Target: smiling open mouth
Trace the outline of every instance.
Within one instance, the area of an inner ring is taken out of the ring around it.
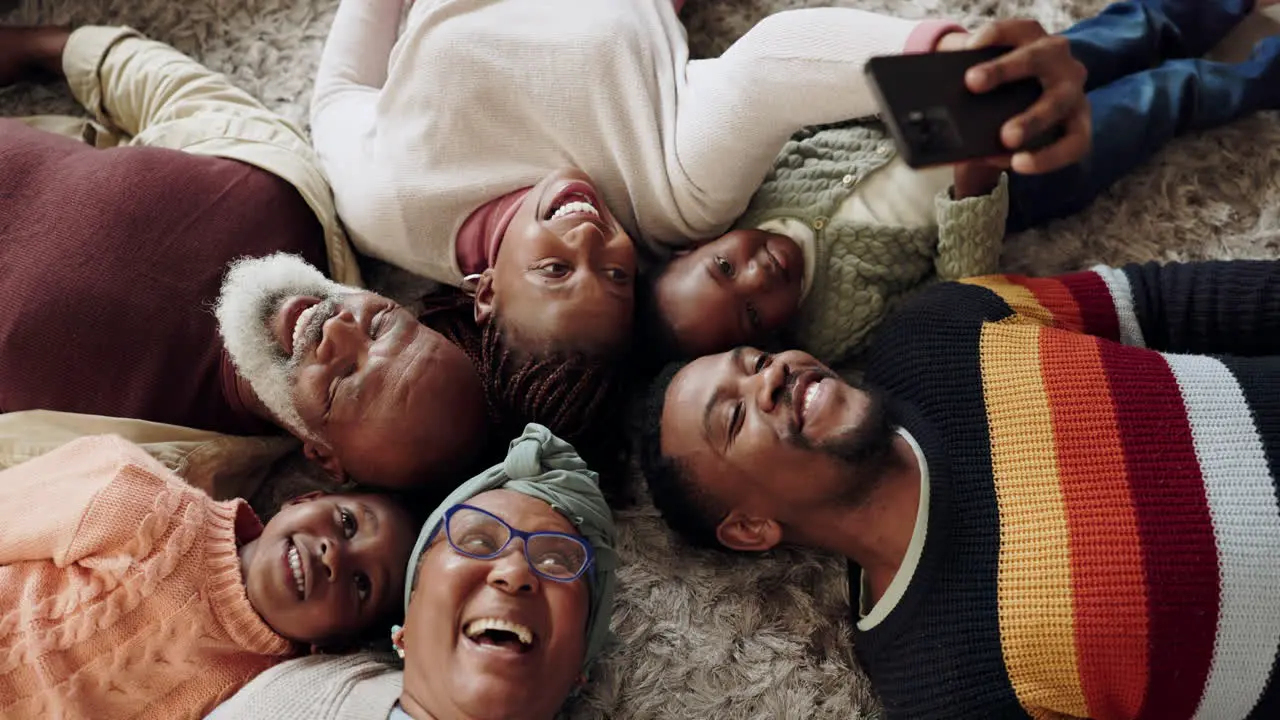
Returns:
[[[299,600],[303,600],[305,595],[305,571],[303,567],[299,550],[295,543],[291,540],[287,540],[288,545],[288,549],[286,554],[288,563],[296,588],[297,596]]]
[[[573,215],[587,215],[596,219],[600,219],[600,213],[590,198],[581,193],[570,193],[550,207],[545,220],[555,220]]]
[[[324,323],[339,312],[341,308],[339,301],[332,297],[327,299],[299,298],[289,301],[289,303],[310,303],[293,318],[293,326],[285,331],[290,333],[287,338],[281,338],[282,350],[287,357],[297,359],[309,352],[320,340],[323,334]]]
[[[294,350],[302,345],[302,340],[312,318],[321,305],[317,304],[309,307],[299,314],[294,327],[292,337],[292,345],[289,349],[292,356]]]
[[[811,409],[813,401],[817,396],[820,389],[820,379],[810,384],[804,393],[802,411],[803,415],[807,416]]]
[[[802,432],[807,423],[815,401],[819,395],[822,381],[826,379],[824,375],[811,370],[802,370],[796,372],[790,382],[789,391],[791,400],[792,422],[793,431],[797,433]]]
[[[535,636],[531,629],[521,624],[496,618],[481,618],[468,622],[463,629],[464,636],[479,645],[496,647],[522,654],[531,650],[535,641]]]

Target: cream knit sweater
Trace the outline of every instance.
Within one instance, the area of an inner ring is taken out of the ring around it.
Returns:
[[[359,653],[345,656],[312,655],[282,663],[261,674],[208,716],[208,720],[386,720],[401,695],[404,674],[374,653]]]
[[[659,250],[722,232],[741,213],[787,139],[799,128],[873,114],[876,109],[861,71],[869,56],[931,49],[951,23],[903,21],[844,7],[782,12],[764,19],[719,58],[690,61],[685,33],[670,0],[416,0],[399,35],[401,4],[390,0],[343,0],[324,50],[313,95],[312,132],[321,163],[333,187],[340,214],[359,250],[440,282],[461,282],[454,243],[463,221],[484,203],[536,182],[552,170],[572,165],[590,174],[616,216],[642,241]]]

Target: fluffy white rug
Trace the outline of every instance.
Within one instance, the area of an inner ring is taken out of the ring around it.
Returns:
[[[864,681],[855,668],[847,635],[847,593],[842,562],[792,550],[756,562],[697,553],[675,546],[650,508],[642,506],[622,512],[622,553],[628,564],[614,621],[620,644],[574,712],[575,717],[702,719],[711,718],[849,718],[875,716],[877,708]],[[1092,263],[1155,259],[1275,258],[1280,240],[1280,126],[1274,113],[1248,119],[1228,128],[1179,141],[1083,214],[1009,240],[1005,259],[1009,269],[1041,273],[1075,269]],[[128,24],[172,44],[224,72],[286,116],[304,122],[314,67],[338,0],[24,0],[4,21]],[[953,17],[971,26],[991,17],[1032,16],[1054,31],[1102,9],[1104,0],[847,0],[843,4],[910,17]],[[785,8],[832,4],[823,0],[689,0],[686,15],[695,54],[715,55],[760,17]],[[59,88],[18,88],[0,93],[0,115],[76,111]]]

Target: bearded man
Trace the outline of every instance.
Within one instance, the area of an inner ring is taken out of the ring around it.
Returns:
[[[425,479],[461,472],[485,441],[483,390],[479,376],[462,350],[418,321],[414,315],[388,298],[336,284],[296,257],[284,254],[235,262],[225,280],[216,307],[219,330],[235,367],[231,396],[239,397],[253,416],[270,419],[303,440],[306,455],[339,476],[346,474],[368,483],[404,487]]]
[[[33,70],[64,73],[78,99],[97,116],[94,124],[79,123],[76,140],[0,119],[0,340],[0,413],[46,410],[134,419],[240,436],[292,433],[303,441],[306,454],[338,477],[400,488],[459,473],[476,454],[484,432],[483,395],[478,376],[463,353],[389,300],[357,289],[358,269],[335,216],[329,191],[301,132],[219,76],[163,44],[143,39],[129,29],[0,28],[0,83]],[[226,269],[233,259],[284,254]],[[349,285],[338,285],[312,266],[324,267]]]
[[[936,285],[883,325],[869,352],[864,387],[853,386],[801,351],[772,354],[745,348],[670,368],[653,386],[642,461],[655,502],[671,526],[695,544],[761,552],[785,542],[821,548],[849,558],[855,651],[892,718],[1280,718],[1280,487],[1280,262],[1235,262],[1108,267],[1046,279],[1000,276]]]

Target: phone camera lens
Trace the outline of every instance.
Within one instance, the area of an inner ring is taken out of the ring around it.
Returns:
[[[945,108],[930,108],[923,111],[919,110],[911,111],[906,116],[906,133],[910,142],[928,153],[948,150],[957,143],[956,130]]]

